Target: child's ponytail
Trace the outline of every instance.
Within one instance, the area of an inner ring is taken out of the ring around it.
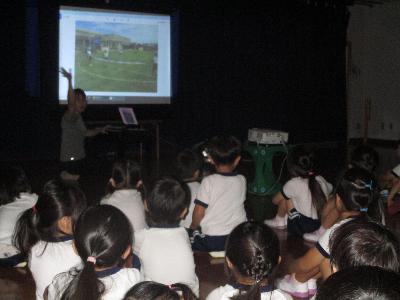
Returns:
[[[62,300],[99,300],[105,291],[105,285],[98,279],[99,274],[95,272],[96,267],[100,269],[108,269],[112,267],[117,266],[121,263],[122,257],[125,252],[132,244],[132,229],[130,223],[125,215],[118,209],[113,206],[107,205],[99,205],[99,206],[88,208],[79,218],[74,229],[74,240],[76,249],[84,264],[81,270],[73,269],[70,273],[72,279],[65,290],[60,291]]]
[[[36,207],[32,207],[34,208],[29,209],[22,213],[17,222],[14,231],[12,243],[18,250],[23,256],[28,256],[29,252],[33,245],[39,241],[39,237],[36,231],[37,215]]]

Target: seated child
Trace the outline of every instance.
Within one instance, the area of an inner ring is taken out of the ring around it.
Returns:
[[[19,254],[17,249],[12,246],[12,237],[19,215],[26,210],[32,208],[36,203],[38,196],[31,192],[31,187],[24,171],[18,167],[7,167],[0,170],[0,266],[14,266],[26,259]]]
[[[96,299],[109,300],[122,299],[126,292],[135,284],[141,281],[141,276],[139,270],[132,268],[120,268],[121,262],[125,260],[131,252],[132,248],[132,229],[128,219],[119,209],[109,205],[99,205],[88,209],[81,214],[74,228],[74,243],[75,249],[81,260],[80,266],[71,269],[67,272],[62,273],[56,276],[48,289],[48,300],[60,299],[83,300]]]
[[[190,200],[189,190],[187,185],[175,179],[169,177],[165,177],[155,181],[148,196],[145,200],[145,208],[148,221],[150,228],[137,231],[135,233],[134,253],[140,258],[141,266],[141,271],[145,280],[155,281],[163,284],[170,285],[176,283],[183,283],[188,285],[197,296],[199,292],[199,283],[195,271],[195,264],[188,234],[184,228],[179,226],[179,222],[187,212]]]
[[[387,205],[388,213],[391,215],[395,214],[400,211],[400,164],[391,170],[392,180],[389,193],[388,192],[387,201]]]
[[[170,285],[166,285],[155,282],[149,281],[144,281],[133,286],[126,294],[123,300],[158,300],[162,299],[169,300],[195,300],[197,299],[190,288],[183,284],[178,283]]]
[[[86,198],[80,189],[74,185],[69,185],[59,179],[47,182],[44,187],[35,206],[31,209],[26,210],[19,218],[15,230],[13,238],[13,243],[20,252],[24,255],[29,256],[28,265],[36,284],[36,299],[43,299],[43,294],[45,289],[57,274],[68,270],[80,262],[79,256],[74,252],[72,244],[72,228],[80,214],[86,207]]]
[[[321,277],[327,278],[331,272],[329,261],[331,250],[329,246],[329,239],[332,233],[343,224],[356,217],[363,218],[370,218],[378,222],[382,221],[382,209],[377,200],[377,190],[373,175],[364,169],[357,168],[353,168],[346,171],[339,183],[336,189],[336,207],[340,213],[342,220],[327,230],[321,237],[316,245],[308,250],[306,254],[289,265],[288,269],[291,275],[286,275],[284,279],[278,282],[278,287],[296,297],[308,297],[314,294],[316,290],[316,283],[315,279]]]
[[[224,250],[225,241],[229,233],[238,225],[246,220],[246,213],[244,207],[244,203],[246,196],[246,182],[245,177],[234,172],[241,158],[241,144],[235,137],[229,136],[227,137],[214,137],[210,142],[207,149],[209,159],[212,164],[215,165],[216,173],[203,178],[198,191],[192,218],[192,223],[190,227],[194,231],[193,236],[193,250],[204,251],[220,251]],[[197,233],[200,226],[202,234]]]
[[[198,181],[200,176],[201,164],[201,160],[198,154],[191,150],[186,149],[178,154],[176,161],[176,168],[177,174],[180,179],[187,184],[190,190],[191,196],[191,200],[188,212],[184,219],[182,219],[180,225],[186,228],[190,227],[192,220],[192,216],[195,204],[194,204],[200,184]]]
[[[142,197],[138,189],[142,186],[141,171],[140,167],[136,162],[129,160],[118,160],[113,165],[111,177],[109,181],[111,192],[101,200],[100,204],[106,204],[114,206],[120,209],[126,216],[129,220],[134,230],[135,231],[147,228],[145,217],[144,207]]]
[[[329,277],[320,287],[316,296],[316,300],[365,300],[369,299],[390,300],[395,300],[400,299],[400,284],[399,286],[400,277],[399,273],[387,270],[379,267],[367,266],[358,266],[360,267],[347,268],[336,273]]]
[[[228,273],[232,283],[219,287],[214,290],[207,296],[206,300],[235,299],[292,299],[292,297],[277,289],[274,289],[273,275],[280,261],[280,246],[278,238],[274,232],[264,224],[259,224],[251,222],[245,222],[236,227],[227,238],[226,247],[226,256],[225,261]]]
[[[332,185],[326,181],[323,177],[317,174],[314,168],[313,158],[304,148],[299,146],[293,149],[288,157],[288,170],[292,177],[283,187],[282,191],[275,195],[272,201],[275,205],[278,205],[278,211],[277,215],[274,219],[265,221],[264,223],[275,228],[283,228],[288,227],[288,233],[297,236],[303,236],[304,234],[313,232],[319,229],[323,230],[320,221],[322,210],[328,198],[332,192]]]

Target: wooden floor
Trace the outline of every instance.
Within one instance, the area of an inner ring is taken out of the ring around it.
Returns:
[[[34,282],[28,269],[26,268],[0,268],[0,299],[35,299],[34,293],[35,287]],[[209,292],[218,286],[226,284],[228,280],[224,270],[224,259],[218,259],[212,258],[206,253],[195,253],[196,271],[200,281],[200,298],[205,299]],[[103,195],[110,172],[111,162],[104,159],[93,159],[88,165],[88,176],[83,176],[80,181],[80,185],[86,194],[90,203],[97,203]],[[26,171],[31,180],[34,191],[39,192],[44,183],[53,177],[58,176],[59,172],[57,162],[41,161],[30,161],[19,163]],[[302,240],[287,236],[286,230],[275,230],[281,242],[281,249],[282,261],[280,269],[280,273],[285,274],[286,266],[295,258],[302,256],[312,244],[305,242]],[[262,209],[262,215],[268,217],[272,216],[275,212],[268,197],[256,197],[249,195],[247,208],[250,216]],[[144,176],[148,178],[167,173],[171,166],[170,159],[156,163],[153,161],[148,161],[144,163],[145,172]],[[389,220],[390,225],[398,233],[400,233],[400,217],[397,215]],[[247,170],[249,175],[253,170]]]

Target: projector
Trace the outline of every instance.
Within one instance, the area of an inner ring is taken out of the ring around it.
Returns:
[[[248,139],[250,142],[254,142],[258,144],[278,144],[287,143],[288,141],[288,135],[290,135],[286,132],[275,130],[267,129],[253,128],[248,130]]]

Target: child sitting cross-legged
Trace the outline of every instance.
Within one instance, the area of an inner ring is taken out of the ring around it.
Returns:
[[[224,250],[225,242],[228,235],[235,227],[246,220],[246,213],[244,208],[244,204],[246,193],[246,180],[243,176],[234,172],[241,158],[241,143],[235,137],[229,136],[218,136],[210,140],[207,149],[208,159],[215,167],[216,173],[208,176],[203,179],[199,188],[195,202],[195,207],[193,212],[191,228],[193,231],[193,242],[192,246],[193,250],[204,251],[220,251]],[[197,230],[201,227],[201,233]]]
[[[144,202],[147,220],[150,228],[137,231],[135,233],[134,253],[140,258],[141,266],[141,271],[145,280],[150,280],[169,285],[176,283],[183,283],[189,286],[197,296],[199,292],[199,284],[198,279],[195,273],[195,266],[193,254],[190,243],[189,237],[185,228],[179,226],[179,222],[187,212],[190,200],[190,194],[187,185],[180,181],[170,177],[164,177],[155,181],[152,186],[149,193]]]

